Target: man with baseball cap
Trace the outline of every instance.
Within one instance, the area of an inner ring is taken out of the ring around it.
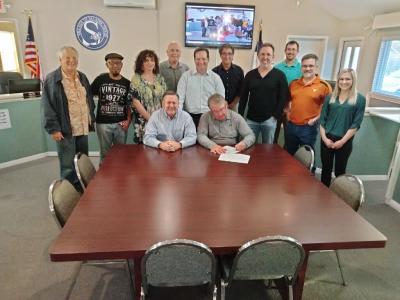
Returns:
[[[123,64],[123,56],[116,53],[110,53],[105,56],[106,66],[110,72],[101,74],[96,78],[91,85],[91,89],[94,96],[98,96],[98,101],[96,119],[96,129],[99,141],[100,149],[100,158],[101,162],[113,144],[126,144],[127,133],[131,119],[130,99],[127,97],[130,85],[130,81],[120,74]]]

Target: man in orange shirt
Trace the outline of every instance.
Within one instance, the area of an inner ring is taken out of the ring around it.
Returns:
[[[318,57],[314,54],[308,54],[302,57],[301,64],[302,78],[292,81],[289,87],[290,93],[290,97],[289,108],[287,117],[288,121],[285,145],[285,149],[293,156],[301,145],[308,145],[314,148],[316,138],[318,131],[320,112],[325,99],[332,91],[330,86],[326,81],[321,80],[317,72],[318,66]]]

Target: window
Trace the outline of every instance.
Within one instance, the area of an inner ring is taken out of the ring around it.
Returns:
[[[373,82],[372,89],[373,92],[396,98],[400,101],[400,38],[392,39],[384,39],[381,43],[380,49]]]
[[[361,46],[362,41],[360,40],[347,40],[343,42],[342,55],[340,63],[340,70],[346,68],[351,68],[357,71],[358,61],[359,63],[359,57]]]
[[[10,21],[0,21],[0,71],[20,72],[20,67],[19,63],[16,36],[16,27],[14,22]]]

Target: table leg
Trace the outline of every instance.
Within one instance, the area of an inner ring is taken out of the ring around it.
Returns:
[[[136,257],[135,259],[134,257],[134,289],[135,287],[134,295],[134,299],[136,300],[140,300],[141,292],[141,286],[142,282],[141,273],[141,258]]]
[[[293,288],[294,288],[294,299],[299,300],[303,299],[302,298],[303,289],[304,285],[306,272],[307,268],[309,253],[309,251],[305,251],[305,256],[304,261],[299,271],[298,276]]]

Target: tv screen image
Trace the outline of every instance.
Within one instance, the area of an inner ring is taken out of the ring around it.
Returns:
[[[186,17],[185,22],[185,46],[190,47],[197,47],[201,46],[208,47],[218,47],[227,42],[236,48],[241,48],[252,49],[253,30],[254,26],[255,6],[233,5],[190,3],[186,3],[185,6]]]

